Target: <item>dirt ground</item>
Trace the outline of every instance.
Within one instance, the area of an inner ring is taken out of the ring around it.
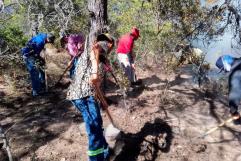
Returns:
[[[212,133],[204,138],[199,138],[209,129],[216,126],[230,116],[227,107],[227,97],[216,97],[218,93],[206,92],[198,88],[192,83],[191,76],[191,72],[185,69],[180,70],[175,73],[168,76],[162,73],[159,68],[144,70],[139,69],[138,77],[142,79],[145,86],[130,92],[126,100],[127,107],[124,107],[124,101],[122,96],[116,90],[113,85],[106,91],[108,98],[117,103],[109,107],[115,122],[124,130],[116,141],[110,141],[112,152],[111,161],[118,161],[196,161],[241,161],[241,126],[230,123]],[[30,95],[30,88],[20,88],[15,92],[10,92],[10,86],[6,81],[6,77],[1,77],[0,82],[0,94],[1,98],[0,107],[0,122],[4,129],[8,138],[15,160],[24,161],[87,161],[87,138],[83,121],[80,114],[65,97],[66,89],[60,88],[52,90],[48,95],[32,99]],[[105,113],[102,111],[104,126],[105,128],[110,123]],[[4,161],[3,156],[0,161]]]

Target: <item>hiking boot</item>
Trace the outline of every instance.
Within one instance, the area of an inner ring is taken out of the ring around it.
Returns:
[[[233,120],[233,124],[236,125],[241,125],[241,118],[240,118],[236,120]]]
[[[39,96],[39,93],[35,92],[37,91],[32,91],[32,97],[36,97]]]
[[[235,112],[231,114],[233,118],[233,123],[236,125],[240,125],[241,123],[241,118],[239,112],[235,111],[237,112]]]
[[[127,90],[127,96],[128,94],[129,93],[134,92],[135,88],[131,86],[131,88],[130,86]]]
[[[231,117],[232,116],[234,120],[236,120],[240,118],[240,116],[239,112],[235,111],[237,112],[231,113]]]
[[[114,149],[109,147],[110,146],[104,148],[104,161],[108,161],[112,160],[111,157],[115,155]]]
[[[44,91],[46,90],[42,90],[40,91],[36,92],[38,91],[32,91],[32,97],[34,97],[43,96],[47,94],[49,92]]]
[[[142,85],[142,80],[138,79],[137,81],[133,82],[131,82],[131,85],[134,86],[138,86]]]

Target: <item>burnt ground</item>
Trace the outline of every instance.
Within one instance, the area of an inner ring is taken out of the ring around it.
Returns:
[[[126,101],[128,107],[124,107],[123,97],[112,86],[106,92],[108,98],[116,102],[116,104],[111,105],[109,109],[113,116],[114,120],[123,130],[116,141],[110,141],[112,152],[111,161],[158,161],[162,160],[169,161],[241,161],[241,126],[230,123],[212,133],[204,138],[198,138],[211,128],[216,126],[230,116],[227,107],[227,98],[224,96],[217,96],[217,92],[209,92],[199,89],[192,83],[190,72],[185,69],[167,76],[156,68],[155,69],[139,70],[138,75],[143,81],[145,86],[137,89],[130,93]],[[60,88],[53,89],[48,95],[33,99],[29,94],[30,88],[24,87],[13,89],[11,85],[7,82],[5,77],[1,77],[0,93],[1,97],[0,108],[0,122],[6,133],[15,160],[26,161],[36,160],[41,161],[87,161],[87,138],[83,122],[79,112],[75,110],[71,103],[65,99],[66,89]],[[104,112],[102,111],[105,128],[110,123]],[[5,160],[1,151],[0,156],[0,161]]]

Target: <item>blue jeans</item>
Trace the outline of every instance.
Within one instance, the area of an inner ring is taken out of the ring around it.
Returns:
[[[36,96],[37,95],[45,89],[45,76],[44,72],[40,69],[37,68],[35,64],[36,62],[36,58],[32,57],[26,57],[28,58],[24,58],[25,63],[30,74],[32,87],[32,92],[33,96]]]
[[[75,73],[76,65],[77,65],[78,57],[76,57],[73,59],[73,63],[71,68],[70,69],[70,78],[74,78],[73,77]]]
[[[105,161],[108,155],[108,145],[104,137],[103,133],[102,124],[102,120],[100,112],[99,104],[98,104],[93,96],[88,96],[90,97],[87,97],[75,100],[72,100],[73,105],[80,111],[84,120],[88,137],[89,143],[88,153],[90,161]]]

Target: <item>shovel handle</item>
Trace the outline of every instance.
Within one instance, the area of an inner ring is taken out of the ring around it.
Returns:
[[[100,101],[102,105],[102,106],[106,113],[110,121],[113,125],[115,128],[116,126],[110,113],[108,109],[108,104],[105,98],[104,97],[103,93],[102,92],[99,87],[95,86],[95,89],[97,97]]]
[[[211,133],[215,131],[226,124],[227,123],[228,123],[234,120],[233,117],[230,118],[221,123],[217,126],[209,130],[202,135],[201,138],[203,138]]]
[[[70,61],[68,66],[66,68],[63,73],[60,77],[56,84],[58,84],[62,79],[65,74],[70,68],[73,64],[74,58],[76,57],[73,57]]]

